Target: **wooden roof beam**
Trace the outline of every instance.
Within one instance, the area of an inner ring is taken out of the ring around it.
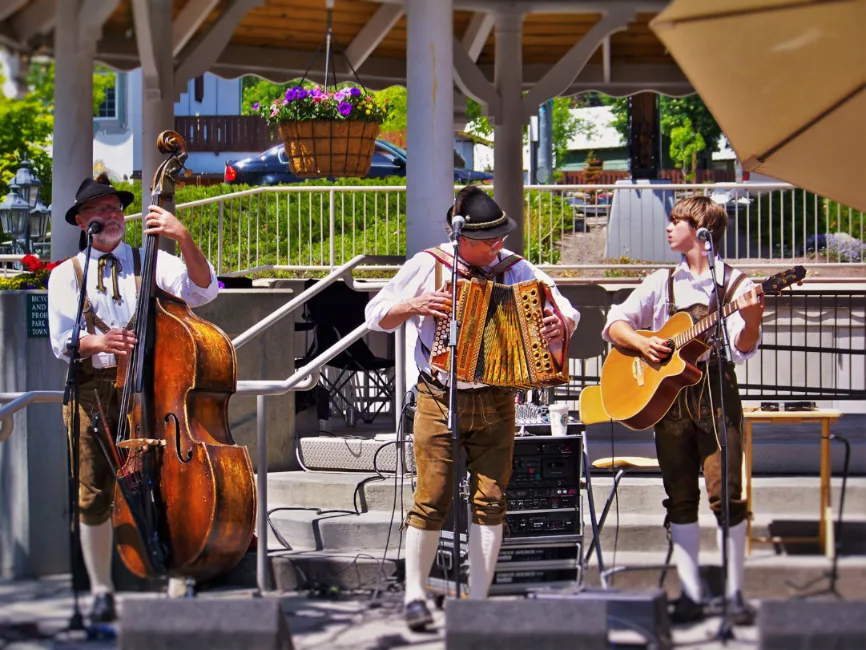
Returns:
[[[265,0],[234,0],[222,13],[209,29],[207,33],[202,35],[187,47],[182,56],[178,58],[175,70],[175,88],[182,88],[187,84],[188,80],[199,76],[211,68],[228,44],[237,26],[248,12],[264,4]]]
[[[466,51],[469,57],[473,62],[477,60],[496,22],[496,18],[494,14],[485,12],[475,12],[471,18],[465,34],[462,40],[462,44]]]
[[[603,13],[622,8],[644,13],[653,13],[660,12],[669,4],[669,0],[510,0],[506,5],[511,9],[521,14],[550,13],[572,14],[577,13]],[[453,9],[458,10],[466,10],[480,12],[494,12],[502,10],[505,3],[500,0],[453,0]],[[402,4],[402,0],[373,0],[383,4]]]
[[[25,43],[38,34],[45,34],[52,31],[56,22],[57,0],[37,0],[14,15],[11,20],[12,26],[16,36],[21,43]]]
[[[210,13],[218,4],[220,0],[190,0],[174,21],[172,27],[172,48],[174,58],[178,55],[191,39]]]
[[[97,40],[101,37],[103,25],[116,9],[121,0],[83,0],[79,8],[78,19],[81,32],[81,38],[87,40]]]
[[[356,36],[345,51],[345,56],[351,67],[356,70],[360,68],[397,22],[404,13],[403,5],[382,5]]]
[[[499,113],[501,98],[495,87],[487,78],[471,57],[460,41],[453,39],[453,70],[454,82],[463,93],[481,104],[483,113],[488,116],[494,116]]]
[[[633,20],[635,12],[625,7],[619,6],[612,9],[597,23],[573,46],[523,98],[523,112],[526,120],[537,113],[539,105],[551,98],[560,95],[578,76],[600,44],[613,33],[626,29],[629,21]]]
[[[0,0],[0,21],[5,20],[14,14],[25,6],[29,0]]]

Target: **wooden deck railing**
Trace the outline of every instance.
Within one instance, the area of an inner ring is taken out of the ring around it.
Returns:
[[[279,135],[271,130],[266,121],[257,115],[245,116],[175,116],[175,130],[184,138],[189,152],[220,152],[263,151],[280,142]]]

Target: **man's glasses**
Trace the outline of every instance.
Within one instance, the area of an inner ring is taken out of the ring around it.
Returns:
[[[503,244],[507,239],[509,235],[506,235],[501,237],[493,239],[477,239],[473,241],[484,245],[491,249],[495,248]]]
[[[79,210],[80,213],[90,216],[106,216],[118,212],[122,212],[123,208],[121,204],[106,204],[106,205],[86,207]]]

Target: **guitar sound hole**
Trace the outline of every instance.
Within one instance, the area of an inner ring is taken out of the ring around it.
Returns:
[[[673,339],[667,339],[666,343],[668,347],[671,351],[672,353],[675,349],[675,343]]]

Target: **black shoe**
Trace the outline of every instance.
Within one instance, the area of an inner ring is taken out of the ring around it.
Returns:
[[[92,624],[101,623],[107,623],[115,621],[117,617],[116,613],[114,595],[113,593],[101,593],[94,597],[90,616],[90,620]]]
[[[433,617],[424,600],[416,599],[405,605],[404,610],[404,618],[410,630],[414,632],[424,632],[427,626],[433,623]]]
[[[736,595],[729,603],[729,619],[732,624],[738,626],[754,626],[756,617],[756,611],[743,597],[740,591]]]
[[[703,604],[692,601],[684,592],[673,604],[670,614],[670,620],[672,624],[684,624],[698,622],[704,620],[705,615]]]

